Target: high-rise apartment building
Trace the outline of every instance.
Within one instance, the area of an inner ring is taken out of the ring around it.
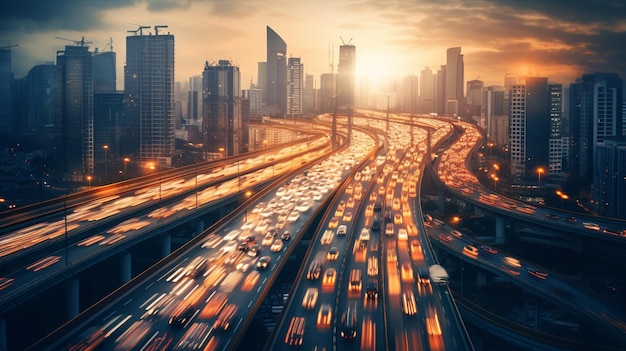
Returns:
[[[333,97],[336,90],[335,86],[336,82],[336,74],[330,73],[325,73],[320,76],[319,102],[319,113],[326,113],[333,112],[335,107],[334,99]]]
[[[109,91],[107,92],[116,91],[116,53],[112,51],[100,52],[93,52],[93,86],[94,92]]]
[[[57,136],[58,148],[61,170],[65,179],[84,182],[86,175],[94,173],[94,165],[93,92],[93,78],[92,55],[88,50],[89,48],[82,44],[75,46],[66,46],[64,51],[58,51],[56,59],[60,72],[61,83],[59,91],[60,95],[60,115],[61,121],[57,125]]]
[[[240,72],[238,66],[233,66],[229,60],[219,60],[217,64],[206,62],[203,73],[203,99],[204,147],[207,158],[214,158],[220,155],[229,156],[239,154],[241,145],[241,103]]]
[[[626,137],[621,136],[617,137],[605,137],[603,141],[599,142],[596,147],[596,152],[592,195],[594,200],[596,213],[604,216],[623,219],[626,218],[626,184],[624,180],[626,177]]]
[[[188,124],[201,126],[202,114],[202,76],[193,76],[189,78],[189,88],[187,102],[187,116],[186,116]]]
[[[481,116],[481,111],[483,104],[483,92],[484,82],[480,80],[471,80],[466,83],[467,85],[467,97],[465,107],[466,115],[470,117],[475,116],[473,117]]]
[[[130,134],[126,135],[126,139],[129,144],[127,150],[122,150],[123,153],[130,152],[139,157],[139,162],[157,162],[162,167],[171,166],[171,159],[175,151],[174,94],[174,71],[175,65],[174,46],[175,42],[173,34],[159,32],[160,26],[154,26],[155,33],[144,34],[141,26],[134,35],[126,36],[126,64],[124,84],[128,105],[127,117],[132,123],[128,126]],[[134,142],[135,137],[139,144]]]
[[[35,65],[27,74],[27,117],[26,132],[38,135],[44,143],[51,146],[56,130],[56,127],[59,122],[58,99],[60,98],[59,89],[59,85],[61,81],[59,76],[60,68],[52,63]]]
[[[572,145],[571,149],[572,153],[570,159],[572,176],[580,179],[586,184],[591,184],[593,180],[594,161],[597,144],[603,142],[605,138],[622,135],[622,112],[621,108],[623,99],[622,93],[623,83],[619,75],[615,73],[596,73],[594,74],[586,74],[570,85],[570,95],[569,122]]]
[[[307,115],[313,114],[317,109],[318,107],[317,105],[315,79],[313,75],[306,75],[304,85],[304,114]]]
[[[481,110],[486,126],[487,137],[490,141],[494,141],[497,145],[502,146],[508,144],[508,121],[504,95],[505,95],[504,88],[500,86],[489,86],[483,89],[483,105]]]
[[[11,49],[10,48],[0,48],[0,133],[2,134],[11,133],[14,129],[12,98],[13,98],[12,87],[13,76],[11,64]]]
[[[461,53],[461,47],[447,48],[446,76],[445,79],[445,98],[446,114],[448,115],[455,116],[464,110],[463,102],[464,98],[464,63],[463,56]]]
[[[267,39],[266,82],[265,95],[266,107],[268,114],[272,115],[285,116],[287,108],[287,71],[286,54],[287,46],[285,41],[271,28],[267,25]]]
[[[339,110],[350,111],[355,109],[355,87],[356,83],[355,79],[356,63],[356,46],[348,44],[340,46],[337,79],[337,106]]]
[[[435,103],[436,109],[436,113],[442,116],[446,114],[446,79],[447,65],[441,65],[439,70],[437,70],[436,79],[436,86],[435,93],[436,99]]]
[[[513,85],[511,92],[509,111],[509,135],[511,166],[511,175],[519,179],[536,177],[539,169],[546,173],[548,172],[549,160],[550,118],[550,97],[547,78],[535,77],[528,77],[521,84]]]
[[[435,83],[432,71],[429,67],[425,67],[425,69],[420,72],[420,78],[419,87],[420,91],[419,96],[419,105],[418,112],[424,114],[428,114],[436,111],[435,106]]]
[[[300,58],[289,57],[287,64],[287,108],[286,113],[288,117],[302,117],[304,112],[304,68]]]
[[[549,83],[548,85],[550,109],[550,121],[549,174],[552,176],[564,177],[564,168],[563,170],[564,159],[568,153],[567,147],[569,144],[567,140],[563,140],[562,133],[561,123],[563,107],[563,89],[562,84],[556,83]]]

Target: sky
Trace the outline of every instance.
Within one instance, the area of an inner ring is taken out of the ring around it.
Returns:
[[[428,66],[435,72],[446,60],[446,48],[461,46],[465,64],[465,80],[480,79],[487,85],[503,85],[504,74],[548,77],[550,81],[568,84],[585,73],[616,72],[626,79],[626,2],[621,0],[289,0],[18,0],[0,3],[0,47],[17,44],[12,50],[12,67],[16,78],[24,77],[33,66],[45,62],[53,62],[57,51],[84,37],[92,50],[108,51],[111,38],[117,57],[118,89],[123,89],[123,68],[125,60],[125,38],[140,26],[167,25],[166,31],[175,36],[175,81],[187,81],[190,76],[201,75],[205,63],[225,59],[240,67],[243,89],[257,81],[257,63],[266,59],[266,26],[273,28],[287,44],[287,57],[300,57],[306,73],[315,76],[319,83],[319,74],[331,72],[338,62],[338,47],[345,42],[356,46],[357,77],[373,79],[395,78],[418,73]]]

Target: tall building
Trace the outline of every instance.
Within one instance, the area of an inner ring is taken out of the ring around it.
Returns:
[[[286,85],[287,79],[287,73],[286,54],[287,46],[284,40],[271,28],[267,25],[267,41],[266,80],[266,87],[265,91],[266,107],[269,114],[282,116],[286,115],[287,99]]]
[[[355,88],[356,80],[355,82],[356,59],[356,46],[348,44],[340,46],[336,87],[337,87],[337,106],[339,110],[354,110],[355,106]]]
[[[174,92],[174,72],[175,64],[174,47],[175,41],[173,35],[159,33],[160,26],[154,26],[155,34],[144,34],[141,26],[134,34],[126,37],[126,64],[124,84],[128,106],[127,117],[132,123],[128,127],[131,134],[126,136],[128,143],[138,139],[138,144],[129,144],[129,150],[122,150],[122,153],[131,152],[139,157],[139,162],[157,162],[162,167],[171,166],[171,159],[175,151]]]
[[[446,114],[455,116],[464,110],[463,102],[464,98],[464,65],[463,56],[461,53],[461,47],[447,48],[446,76],[445,79],[445,98]]]
[[[418,111],[419,83],[419,79],[417,75],[408,75],[404,77],[403,76],[400,94],[400,111],[405,113],[416,114]]]
[[[97,51],[93,53],[93,86],[94,92],[109,91],[116,91],[116,53],[112,51],[102,52]]]
[[[94,147],[95,169],[95,180],[103,182],[113,181],[120,179],[114,177],[114,168],[116,164],[120,164],[120,139],[122,124],[125,118],[124,113],[124,92],[120,91],[102,91],[93,93],[94,109],[93,113],[94,117]]]
[[[626,218],[626,190],[626,150],[626,137],[623,136],[619,137],[607,137],[596,145],[596,153],[592,196],[595,204],[595,209],[600,215],[610,217],[623,219]]]
[[[502,146],[508,144],[508,119],[499,117],[507,117],[504,95],[505,95],[504,88],[500,86],[489,86],[483,89],[483,105],[481,110],[484,121],[485,119],[487,136],[490,141],[495,141],[497,145]],[[500,126],[506,119],[506,126]]]
[[[436,88],[435,92],[436,100],[435,104],[436,108],[436,113],[442,116],[446,114],[446,76],[447,66],[442,64],[437,72],[436,76]]]
[[[424,114],[428,114],[436,111],[435,106],[435,83],[432,71],[429,67],[425,67],[425,69],[420,72],[420,78],[419,87],[420,91],[419,96],[419,107],[418,112]]]
[[[82,43],[77,46],[66,46],[64,51],[58,51],[56,56],[61,82],[59,91],[60,95],[60,123],[57,123],[57,141],[59,145],[58,149],[61,169],[65,179],[75,181],[85,181],[85,176],[94,172],[94,147],[93,140],[94,136],[93,115],[93,78],[92,55],[88,50],[89,48]]]
[[[239,67],[233,66],[229,60],[219,60],[217,64],[210,64],[206,61],[203,73],[203,100],[204,146],[207,159],[222,156],[232,156],[240,153],[241,133],[241,96]]]
[[[289,57],[287,64],[287,107],[286,114],[290,117],[302,117],[304,112],[304,68],[300,58]]]
[[[309,115],[313,114],[317,109],[316,89],[314,75],[306,75],[304,85],[304,114]]]
[[[550,97],[547,78],[535,77],[527,77],[525,81],[512,87],[509,110],[509,134],[511,165],[511,175],[519,179],[536,177],[539,168],[547,173],[549,164],[550,116]]]
[[[465,106],[466,115],[470,117],[475,116],[480,116],[483,103],[483,92],[484,82],[480,80],[471,80],[467,82],[467,97]]]
[[[189,78],[189,88],[187,102],[187,114],[186,116],[188,124],[201,126],[202,114],[202,82],[203,78],[199,75],[200,76],[193,76]]]
[[[35,65],[27,74],[27,105],[28,107],[26,132],[38,135],[47,144],[52,142],[55,134],[56,126],[59,120],[58,100],[60,96],[59,91],[59,85],[61,82],[59,75],[59,67],[51,63]]]
[[[563,170],[564,158],[568,153],[566,146],[570,145],[567,141],[563,139],[561,124],[563,101],[563,89],[562,84],[556,83],[549,83],[548,85],[550,109],[550,135],[549,174],[552,176],[564,177],[564,168]]]
[[[569,114],[569,123],[572,146],[571,145],[570,170],[572,176],[582,180],[584,184],[589,185],[593,180],[594,161],[597,144],[603,142],[606,137],[612,137],[621,135],[622,129],[622,108],[623,98],[622,94],[623,82],[618,73],[595,73],[593,74],[586,74],[570,85]]]
[[[13,76],[11,64],[11,51],[10,46],[6,48],[0,48],[0,133],[2,134],[11,133],[14,129],[12,98],[13,97],[12,90],[12,86]]]
[[[334,111],[335,106],[333,97],[335,93],[336,89],[335,85],[336,83],[336,74],[330,73],[325,73],[320,76],[319,102],[319,113],[329,113]]]

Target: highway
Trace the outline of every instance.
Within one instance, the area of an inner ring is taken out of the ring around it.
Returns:
[[[427,134],[425,129],[409,128],[403,124],[368,121],[368,125],[387,131],[390,148],[382,151],[375,160],[363,164],[342,188],[318,230],[286,307],[266,349],[271,350],[291,349],[294,345],[310,350],[361,349],[414,350],[421,349],[442,350],[446,347],[457,349],[473,349],[463,327],[459,327],[459,317],[448,294],[447,287],[437,286],[425,280],[422,284],[418,283],[417,272],[427,272],[430,264],[436,263],[427,245],[420,245],[428,239],[418,234],[423,226],[420,221],[415,221],[415,203],[427,148]],[[431,141],[435,144],[451,132],[453,126],[444,122],[439,125]],[[392,226],[391,234],[385,235],[385,223]],[[422,119],[422,123],[441,123]]]
[[[41,345],[48,349],[87,349],[97,344],[100,349],[128,349],[132,348],[152,350],[209,348],[207,349],[228,349],[238,342],[237,338],[245,327],[249,316],[253,314],[288,254],[299,241],[302,230],[310,219],[311,213],[315,213],[353,167],[364,160],[367,151],[376,148],[374,139],[361,132],[354,132],[349,148],[315,165],[307,165],[306,169],[279,185],[268,193],[251,198],[245,209],[232,216],[227,222],[202,234],[203,241],[174,254],[175,259],[145,280],[132,282],[133,290],[105,308],[101,308],[85,323],[68,334],[60,333],[63,337],[51,344],[48,339]],[[270,248],[276,244],[275,252]],[[267,266],[261,263],[267,259]],[[289,238],[284,237],[289,231]]]

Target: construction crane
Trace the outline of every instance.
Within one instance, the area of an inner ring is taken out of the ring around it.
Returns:
[[[156,35],[160,34],[159,33],[159,28],[168,28],[168,26],[166,25],[156,25],[154,26],[155,34]]]
[[[127,32],[131,33],[135,33],[136,36],[137,34],[138,31],[139,33],[139,35],[143,35],[143,29],[146,29],[151,27],[149,26],[144,26],[140,25],[137,30],[128,30]]]
[[[7,46],[0,47],[0,50],[9,50],[9,52],[12,47],[20,46],[18,45],[20,44],[10,44]]]
[[[84,36],[80,38],[82,39],[80,40],[76,40],[68,39],[60,37],[54,37],[57,39],[69,41],[74,42],[76,46],[80,46],[82,47],[86,45],[84,44],[92,44],[92,42],[90,41],[85,41]]]

